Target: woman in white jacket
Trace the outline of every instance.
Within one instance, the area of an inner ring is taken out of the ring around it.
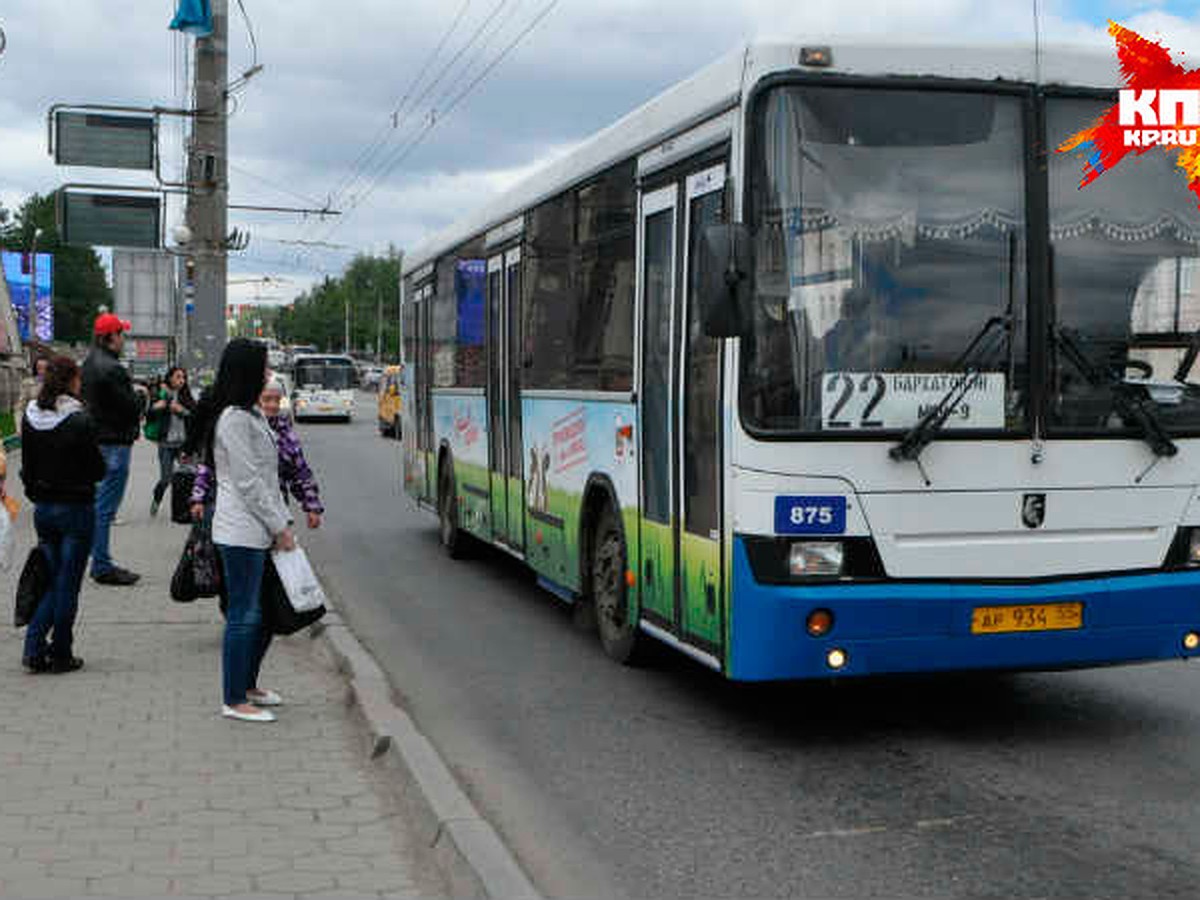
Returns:
[[[223,715],[237,720],[263,722],[275,721],[274,713],[264,707],[278,705],[282,700],[276,692],[257,687],[258,672],[272,637],[263,624],[261,590],[264,568],[270,548],[289,550],[295,548],[288,510],[279,491],[278,454],[271,428],[255,406],[267,377],[267,358],[265,345],[241,339],[230,342],[222,355],[214,390],[215,403],[209,463],[215,471],[217,489],[212,534],[222,561],[228,604],[223,650]]]

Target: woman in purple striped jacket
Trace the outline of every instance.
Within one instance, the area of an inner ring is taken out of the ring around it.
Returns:
[[[279,414],[283,388],[278,380],[272,379],[267,384],[260,398],[259,405],[275,436],[279,455],[280,488],[285,498],[290,494],[298,501],[307,518],[307,524],[310,529],[319,528],[324,510],[315,478],[307,462],[290,418]],[[203,515],[204,505],[212,501],[212,472],[206,465],[200,464],[191,497],[193,517],[199,520]]]

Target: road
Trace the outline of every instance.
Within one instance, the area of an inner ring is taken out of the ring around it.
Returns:
[[[353,627],[392,678],[403,701],[545,893],[554,896],[699,897],[1195,897],[1200,843],[1200,668],[1179,663],[1072,673],[923,678],[857,683],[756,686],[731,685],[681,657],[668,654],[645,670],[625,669],[606,659],[595,638],[573,630],[567,607],[538,589],[518,564],[497,553],[458,563],[439,554],[434,518],[416,511],[399,488],[400,445],[375,434],[372,397],[361,396],[362,416],[352,425],[303,425],[300,432],[329,508],[324,529],[304,538]]]

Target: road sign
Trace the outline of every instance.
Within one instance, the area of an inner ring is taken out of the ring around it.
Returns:
[[[161,244],[162,197],[156,194],[134,194],[100,193],[72,190],[60,190],[58,196],[58,216],[60,231],[64,243],[75,245],[145,248],[159,248]]]
[[[55,114],[55,163],[61,165],[154,170],[156,131],[154,117],[142,115],[119,115],[57,110]]]

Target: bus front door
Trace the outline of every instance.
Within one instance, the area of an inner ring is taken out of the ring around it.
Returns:
[[[711,163],[693,168],[656,189],[642,194],[640,207],[639,260],[641,341],[640,384],[641,461],[640,602],[643,619],[719,660],[723,644],[721,492],[720,342],[703,335],[689,277],[690,260],[704,227],[722,221],[726,165]]]

